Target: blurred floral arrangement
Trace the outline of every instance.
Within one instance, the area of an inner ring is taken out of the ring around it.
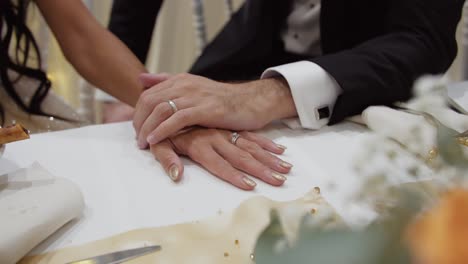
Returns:
[[[441,77],[423,77],[415,83],[414,99],[395,108],[383,107],[371,107],[364,111],[363,116],[364,123],[374,132],[375,136],[363,149],[363,153],[356,158],[355,169],[363,178],[362,189],[352,198],[356,201],[364,202],[371,205],[380,216],[365,228],[355,228],[342,225],[324,229],[326,218],[320,223],[313,221],[311,215],[305,215],[299,229],[295,234],[287,233],[276,212],[272,212],[271,223],[262,233],[257,243],[255,251],[255,262],[272,264],[279,263],[299,263],[336,264],[344,263],[369,264],[385,263],[418,264],[457,264],[468,263],[468,137],[468,116],[460,114],[449,108],[445,95],[447,80]]]

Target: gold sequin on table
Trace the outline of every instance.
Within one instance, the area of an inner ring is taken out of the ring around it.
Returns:
[[[226,251],[224,254],[224,257],[228,257],[229,255],[228,251],[227,253]]]
[[[459,136],[458,141],[461,145],[468,146],[468,137],[460,137]]]
[[[322,193],[321,192],[321,189],[318,187],[314,187],[314,191],[318,194]]]
[[[312,208],[310,211],[311,214],[314,214],[318,211],[314,208]]]
[[[437,158],[438,154],[438,149],[434,147],[434,148],[431,149],[428,153],[427,159],[426,157],[427,162],[431,162],[432,161],[436,158]]]
[[[239,245],[239,240],[237,239],[234,241],[235,245]]]

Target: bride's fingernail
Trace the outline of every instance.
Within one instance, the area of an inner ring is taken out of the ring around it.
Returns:
[[[176,165],[172,165],[169,170],[169,176],[173,181],[177,181],[177,180],[179,176],[179,169]]]
[[[246,177],[245,177],[241,180],[243,180],[243,182],[251,187],[256,187],[257,184],[252,180],[250,178]]]
[[[286,146],[279,144],[277,144],[277,147],[281,149],[285,150],[288,148]]]
[[[280,161],[280,166],[284,168],[289,169],[293,167],[293,165],[289,163],[284,161]]]
[[[272,175],[274,178],[280,181],[285,181],[288,179],[283,175],[279,174],[275,172],[273,172]]]

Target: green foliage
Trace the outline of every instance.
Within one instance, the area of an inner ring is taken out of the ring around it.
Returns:
[[[304,217],[297,241],[289,244],[286,239],[276,212],[272,212],[271,224],[264,230],[259,239],[255,251],[255,263],[260,264],[279,264],[289,263],[300,264],[304,263],[325,264],[403,264],[410,263],[409,253],[402,242],[405,228],[414,215],[420,210],[422,203],[421,197],[417,196],[410,192],[402,190],[401,199],[397,206],[391,210],[391,217],[374,223],[363,230],[351,230],[343,228],[329,231],[320,230],[315,226],[307,226],[308,220],[312,215]]]
[[[461,145],[456,137],[451,130],[444,128],[446,127],[438,126],[437,133],[437,143],[440,155],[445,162],[450,166],[454,166],[461,169],[465,169],[468,168],[468,159],[465,155],[463,150],[466,146]]]

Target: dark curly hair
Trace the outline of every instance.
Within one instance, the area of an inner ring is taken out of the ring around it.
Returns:
[[[8,94],[20,108],[29,113],[40,115],[48,115],[41,110],[41,105],[47,95],[51,86],[46,74],[41,68],[41,57],[37,43],[32,33],[26,24],[26,20],[27,10],[30,0],[0,0],[0,72],[1,84]],[[15,89],[15,84],[24,76],[37,80],[37,87],[29,103],[24,102]],[[5,114],[3,109],[0,104],[0,116],[1,124],[3,124],[5,119]],[[9,73],[16,73],[18,77],[13,78]]]

